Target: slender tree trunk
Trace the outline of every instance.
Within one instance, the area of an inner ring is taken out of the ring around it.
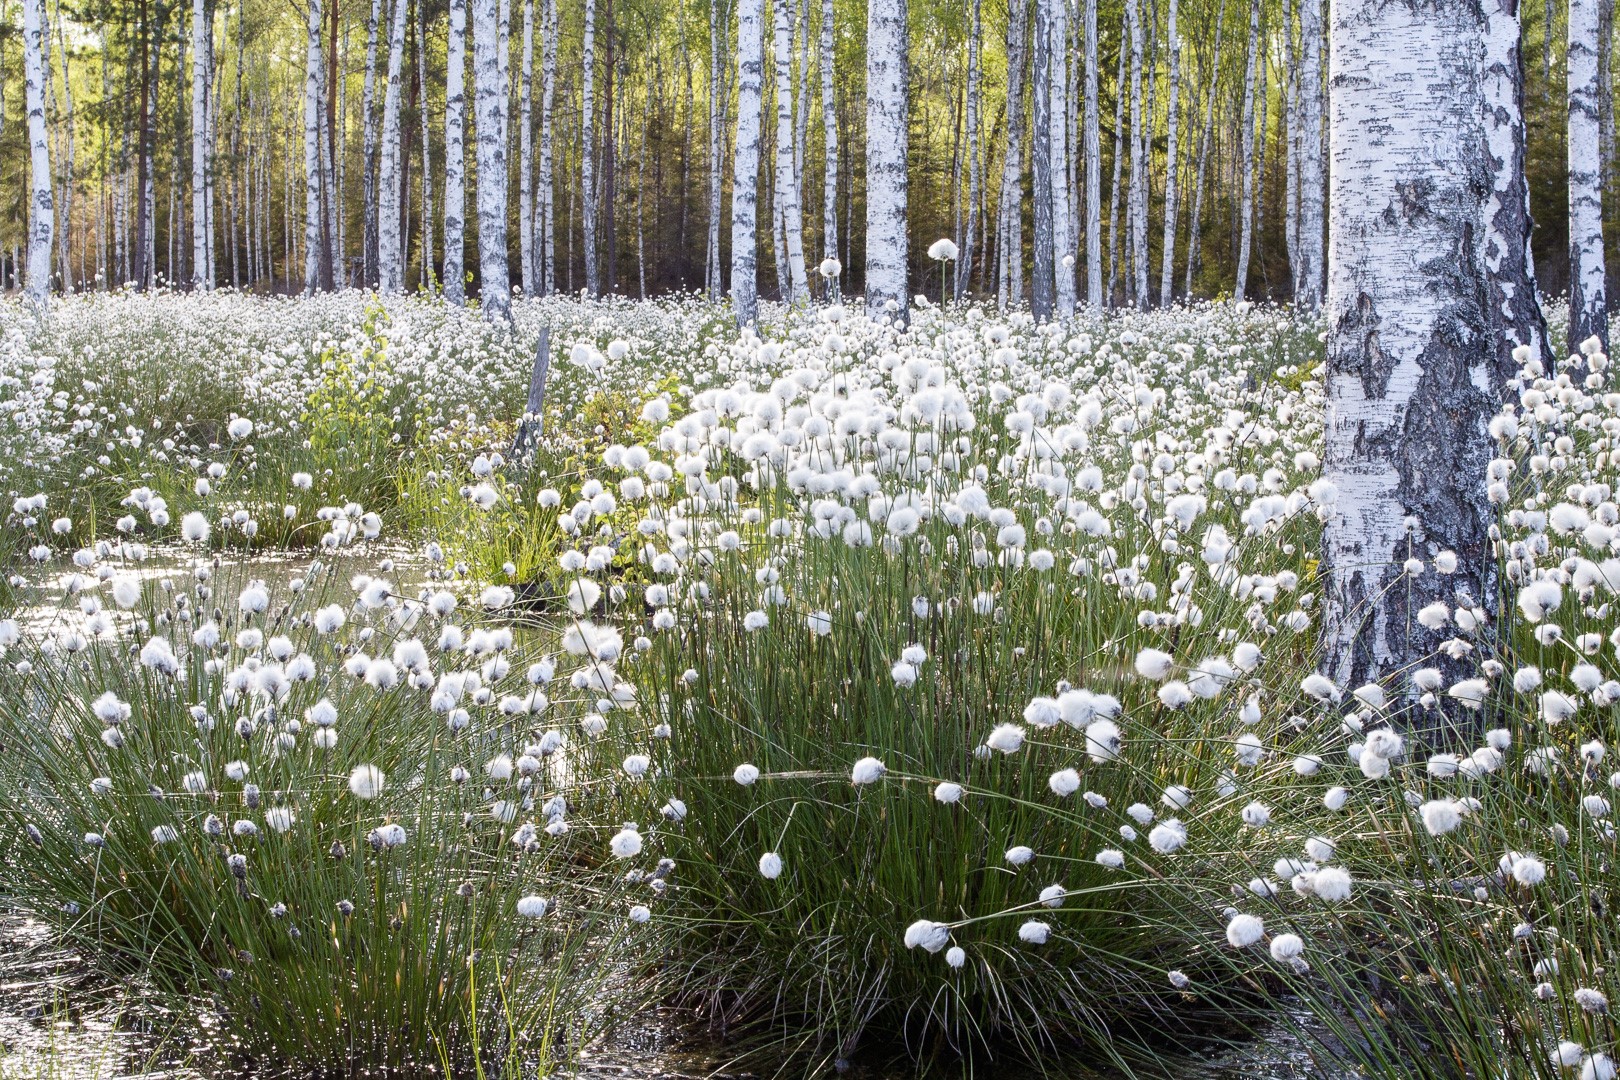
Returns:
[[[323,40],[324,18],[321,0],[307,0],[306,41],[306,60],[303,95],[304,106],[303,153],[305,196],[305,242],[304,294],[311,295],[322,286],[322,270],[324,245],[324,213],[322,199],[321,151],[321,113],[324,55]]]
[[[1134,17],[1134,0],[1129,0],[1122,24],[1116,79],[1116,106],[1112,141],[1113,155],[1110,201],[1110,217],[1107,286],[1108,301],[1111,306],[1118,302],[1118,282],[1120,274],[1120,235],[1123,165],[1128,152],[1125,148],[1125,109],[1129,51],[1128,44],[1131,23]]]
[[[1094,309],[1102,308],[1103,300],[1102,248],[1099,78],[1097,0],[1084,0],[1085,96],[1084,138],[1085,148],[1087,302]]]
[[[1003,310],[1022,301],[1023,269],[1022,237],[1024,98],[1027,65],[1026,44],[1028,37],[1028,0],[1009,0],[1006,46],[1007,70],[1006,140],[998,204],[999,264],[998,305]]]
[[[147,15],[147,0],[138,0],[137,19],[141,84],[137,128],[136,221],[133,257],[133,276],[137,287],[144,290],[150,286],[153,269],[153,221],[151,191],[152,109],[154,70],[151,53],[151,29]]]
[[[1255,103],[1257,70],[1259,62],[1259,0],[1251,0],[1247,63],[1241,127],[1241,178],[1240,243],[1233,291],[1234,299],[1242,301],[1245,297],[1252,242],[1252,230],[1254,214],[1255,148]]]
[[[788,278],[784,299],[791,305],[807,305],[809,298],[803,242],[802,213],[795,160],[793,119],[792,38],[788,15],[789,0],[776,0],[774,7],[774,30],[777,121],[776,128],[776,192],[780,207]]]
[[[1294,291],[1295,304],[1307,311],[1313,311],[1321,304],[1324,268],[1325,196],[1322,145],[1322,83],[1321,66],[1322,42],[1321,0],[1300,0],[1299,118],[1300,122],[1297,257]]]
[[[960,234],[961,240],[952,295],[959,301],[970,287],[971,277],[977,254],[976,212],[980,201],[982,184],[980,146],[980,90],[982,59],[981,55],[982,43],[981,0],[971,0],[971,13],[969,26],[966,119],[968,150],[968,194],[965,227]]]
[[[1290,271],[1290,295],[1297,276],[1298,257],[1298,189],[1299,113],[1298,44],[1294,34],[1293,0],[1283,0],[1283,53],[1285,68],[1283,97],[1285,136],[1284,148],[1285,160],[1284,205],[1285,244]]]
[[[507,259],[506,230],[507,187],[506,138],[506,114],[508,91],[500,63],[500,12],[497,0],[472,0],[474,95],[476,130],[478,240],[481,308],[488,319],[510,322],[510,278]]]
[[[25,73],[25,106],[27,113],[27,133],[30,150],[30,195],[29,199],[26,295],[39,314],[43,315],[49,300],[54,219],[50,156],[45,118],[45,96],[46,74],[45,59],[47,27],[44,0],[24,0],[23,44]]]
[[[1493,451],[1486,427],[1512,370],[1500,361],[1482,261],[1483,210],[1490,188],[1489,152],[1481,120],[1482,20],[1477,4],[1393,4],[1383,0],[1334,0],[1331,27],[1332,231],[1329,265],[1325,478],[1337,492],[1326,503],[1323,564],[1330,577],[1324,627],[1325,667],[1341,686],[1353,686],[1431,659],[1441,636],[1418,625],[1415,612],[1430,602],[1490,604],[1495,597],[1488,529],[1494,519],[1480,482]],[[1402,566],[1409,557],[1429,562],[1443,550],[1459,556],[1456,574],[1407,573]]]
[[[1150,180],[1148,158],[1151,148],[1144,106],[1142,82],[1144,67],[1144,56],[1140,6],[1137,0],[1128,0],[1131,43],[1131,152],[1129,191],[1130,224],[1129,235],[1132,269],[1130,295],[1136,306],[1144,308],[1149,304],[1147,263],[1147,187]]]
[[[381,0],[372,0],[368,25],[365,72],[362,95],[362,181],[363,223],[362,287],[374,287],[378,279],[378,227],[379,214],[377,184],[378,158],[375,100],[376,67],[379,27],[381,20]],[[240,74],[242,59],[239,47],[238,68]]]
[[[834,0],[822,0],[821,12],[819,72],[821,84],[821,97],[824,147],[823,178],[823,224],[822,251],[823,259],[839,260],[837,216],[839,136],[834,77]]]
[[[908,56],[907,0],[867,0],[867,137],[866,160],[867,198],[865,274],[866,305],[869,316],[878,317],[888,310],[897,324],[906,322],[908,311],[908,106],[907,102]]]
[[[1054,281],[1054,313],[1059,320],[1073,317],[1075,306],[1075,259],[1071,245],[1072,235],[1068,131],[1068,39],[1067,0],[1045,0],[1050,6],[1047,22],[1048,46],[1047,116],[1049,128],[1048,154],[1052,204],[1052,229],[1051,234]]]
[[[1180,58],[1181,46],[1178,27],[1178,0],[1169,0],[1168,13],[1169,91],[1167,112],[1166,173],[1161,273],[1160,280],[1160,306],[1167,307],[1171,304],[1173,296],[1175,253],[1179,202],[1178,110],[1180,86]]]
[[[618,129],[615,122],[616,88],[619,81],[616,58],[617,46],[617,29],[614,14],[613,0],[604,0],[604,14],[606,45],[605,72],[606,80],[603,111],[602,196],[599,212],[603,248],[606,259],[605,273],[601,277],[601,292],[606,293],[616,291],[618,284],[617,265],[618,251],[616,233],[617,178],[616,168]]]
[[[1524,112],[1524,68],[1519,0],[1489,0],[1484,6],[1485,19],[1482,110],[1493,186],[1485,209],[1483,258],[1490,282],[1490,307],[1501,316],[1504,332],[1499,338],[1499,362],[1516,365],[1512,353],[1518,346],[1528,346],[1530,358],[1546,364],[1552,359],[1546,323],[1541,310],[1530,243],[1532,228],[1528,184],[1525,173],[1527,134]]]
[[[533,219],[534,213],[532,95],[533,71],[534,12],[535,0],[524,0],[523,41],[520,72],[519,145],[519,237],[522,284],[526,296],[538,295],[540,288],[536,274]]]
[[[402,214],[400,93],[408,0],[393,0],[393,4],[378,172],[378,289],[384,293],[398,293],[406,290],[401,221]]]
[[[1568,0],[1568,41],[1566,53],[1568,112],[1567,130],[1570,285],[1570,312],[1567,354],[1576,355],[1582,342],[1595,335],[1606,354],[1608,346],[1605,261],[1603,248],[1601,170],[1599,147],[1599,79],[1596,44],[1598,28],[1597,0]]]
[[[1031,313],[1039,323],[1052,319],[1056,300],[1054,221],[1054,183],[1051,142],[1053,131],[1050,85],[1052,64],[1050,23],[1052,0],[1035,0],[1033,33],[1031,39],[1031,112],[1032,204]]]
[[[738,0],[737,72],[738,86],[737,125],[734,155],[732,206],[732,258],[730,287],[734,313],[739,326],[745,327],[757,321],[757,251],[758,183],[762,134],[763,24],[763,0]]]
[[[581,178],[580,189],[582,202],[583,238],[587,292],[593,297],[601,296],[601,284],[597,252],[597,222],[596,145],[594,109],[595,101],[594,71],[596,56],[595,0],[584,0],[582,99],[580,144],[581,158]]]
[[[418,0],[416,7],[415,35],[416,41],[416,76],[422,172],[420,190],[422,235],[419,267],[420,273],[419,290],[430,293],[434,291],[434,277],[437,264],[434,257],[434,208],[432,202],[431,133],[427,104],[426,40],[422,1]]]
[[[541,291],[547,296],[556,290],[555,253],[555,200],[553,159],[554,127],[553,105],[556,83],[558,21],[557,0],[546,0],[546,37],[543,60],[539,189],[540,248],[543,276]]]
[[[444,293],[447,300],[458,305],[465,303],[465,218],[466,206],[465,139],[466,105],[465,89],[467,0],[449,0],[447,51],[446,89],[444,218],[444,257],[442,274]]]

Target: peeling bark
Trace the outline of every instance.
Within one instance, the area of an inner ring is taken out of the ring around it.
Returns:
[[[866,307],[870,316],[881,316],[889,305],[895,305],[894,321],[904,322],[908,308],[907,158],[909,130],[907,100],[908,60],[907,0],[868,0],[867,41],[867,236],[865,270]]]
[[[1608,341],[1601,183],[1598,56],[1596,46],[1599,19],[1596,0],[1568,0],[1568,42],[1566,54],[1568,114],[1567,128],[1570,284],[1570,315],[1567,354],[1577,355],[1581,343],[1591,336],[1598,337],[1607,353]]]

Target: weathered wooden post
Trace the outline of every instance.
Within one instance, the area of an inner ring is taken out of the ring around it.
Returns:
[[[546,381],[550,362],[549,327],[542,326],[538,337],[524,415],[521,417],[509,457],[517,459],[536,446],[543,430],[543,406]]]

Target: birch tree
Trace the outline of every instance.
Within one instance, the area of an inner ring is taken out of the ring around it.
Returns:
[[[964,228],[961,233],[960,254],[956,264],[953,297],[960,299],[969,286],[976,253],[977,210],[981,196],[980,119],[981,54],[982,46],[981,0],[971,0],[971,15],[968,33],[968,79],[965,122],[968,145],[968,194]]]
[[[596,142],[594,113],[595,21],[595,0],[585,0],[584,7],[581,124],[580,132],[582,217],[584,256],[587,292],[593,297],[600,296],[601,286],[597,250]]]
[[[1245,297],[1251,251],[1254,214],[1255,160],[1255,100],[1259,50],[1260,0],[1251,0],[1246,75],[1241,124],[1241,195],[1239,251],[1233,291],[1233,297],[1241,302]]]
[[[1219,66],[1227,0],[1220,0],[1206,99],[1204,124],[1197,151],[1192,214],[1189,223],[1189,244],[1185,278],[1185,292],[1191,296],[1195,274],[1199,260],[1202,232],[1202,216],[1208,156],[1214,136],[1215,109],[1219,77]]]
[[[775,0],[773,17],[777,115],[776,132],[776,196],[780,206],[788,276],[784,299],[791,304],[803,304],[809,300],[803,244],[802,213],[794,150],[792,60],[792,34],[789,22],[789,0]]]
[[[384,293],[400,293],[406,288],[401,240],[401,146],[400,89],[408,0],[393,0],[378,172],[378,289]]]
[[[376,282],[378,265],[378,225],[379,213],[377,195],[378,152],[375,107],[375,84],[378,37],[381,20],[381,0],[372,0],[368,24],[365,73],[362,94],[362,192],[363,242],[362,263],[363,285],[370,286]],[[241,69],[241,29],[239,16],[238,74]]]
[[[535,0],[524,0],[523,36],[520,73],[519,140],[519,239],[522,286],[526,295],[535,295],[540,291],[536,277],[533,218],[534,206],[532,99]]]
[[[907,157],[909,129],[907,107],[908,32],[906,0],[867,0],[867,136],[866,169],[868,189],[866,223],[867,240],[865,266],[867,314],[877,317],[893,304],[896,323],[905,321],[907,310],[907,212],[908,196]]]
[[[1055,283],[1054,302],[1055,315],[1062,320],[1074,315],[1075,301],[1074,258],[1070,243],[1072,233],[1068,159],[1067,120],[1069,110],[1067,96],[1068,79],[1067,64],[1068,40],[1067,0],[1041,0],[1050,7],[1046,22],[1048,38],[1047,113],[1049,136],[1048,146],[1052,207],[1051,241]]]
[[[1332,8],[1329,86],[1332,139],[1326,419],[1324,565],[1330,577],[1324,627],[1325,667],[1341,686],[1353,686],[1431,657],[1441,635],[1420,627],[1417,609],[1437,601],[1452,606],[1489,604],[1496,589],[1486,576],[1494,561],[1487,536],[1492,517],[1480,479],[1493,452],[1486,426],[1511,371],[1498,361],[1482,262],[1483,209],[1489,194],[1489,149],[1481,120],[1484,25],[1478,5],[1390,3],[1386,0],[1336,0]],[[1447,550],[1459,557],[1455,575],[1434,570],[1434,556]],[[1421,560],[1420,573],[1405,568],[1408,559]]]
[[[720,238],[720,221],[722,210],[724,155],[724,122],[725,96],[722,92],[726,27],[722,27],[722,0],[709,0],[710,55],[707,116],[708,142],[708,212],[705,260],[705,289],[711,300],[719,300],[722,293]]]
[[[446,85],[444,220],[444,255],[442,278],[445,298],[458,306],[465,302],[465,269],[464,265],[466,190],[465,165],[465,125],[466,109],[465,84],[467,13],[467,0],[449,0]]]
[[[30,150],[30,196],[29,200],[26,295],[39,313],[44,314],[49,298],[54,221],[50,155],[45,117],[45,57],[47,28],[44,0],[24,0],[24,26],[25,106],[27,113],[27,134]]]
[[[1482,113],[1490,157],[1492,188],[1485,212],[1484,259],[1490,282],[1492,309],[1498,312],[1504,324],[1498,350],[1504,363],[1512,360],[1512,351],[1520,345],[1530,348],[1530,357],[1545,364],[1551,359],[1546,323],[1539,304],[1534,265],[1530,246],[1532,223],[1525,167],[1527,135],[1524,113],[1524,70],[1520,0],[1488,0],[1484,5],[1485,24],[1482,93]]]
[[[758,181],[762,133],[762,105],[764,0],[737,0],[737,122],[733,162],[731,298],[738,325],[745,327],[757,320],[757,257]]]
[[[510,322],[510,283],[506,239],[507,177],[506,144],[506,113],[508,94],[500,60],[500,12],[497,0],[471,0],[477,168],[476,199],[480,269],[480,307],[488,319]]]
[[[553,105],[556,83],[558,25],[557,0],[545,0],[547,12],[542,80],[539,191],[539,242],[543,273],[542,294],[550,294],[556,290],[555,257],[555,202],[553,157],[554,131]]]
[[[1566,51],[1568,118],[1567,122],[1570,314],[1567,352],[1576,355],[1582,342],[1596,335],[1607,352],[1608,343],[1604,251],[1603,247],[1599,101],[1599,76],[1596,43],[1598,28],[1597,0],[1568,0],[1568,41]]]
[[[1147,161],[1151,146],[1144,109],[1142,81],[1144,68],[1144,47],[1139,0],[1129,0],[1127,7],[1130,22],[1131,56],[1131,152],[1129,198],[1130,230],[1133,277],[1132,295],[1137,306],[1144,308],[1149,304],[1146,250],[1148,225],[1147,209],[1149,174]]]
[[[1023,103],[1025,77],[1028,0],[1009,0],[1006,43],[1008,76],[1006,137],[998,206],[998,304],[1002,310],[1022,300],[1022,256],[1023,134],[1024,130]]]
[[[205,290],[212,288],[211,241],[212,219],[208,203],[208,179],[210,172],[208,131],[209,67],[212,38],[212,11],[206,0],[192,0],[192,66],[191,102],[192,172],[191,179],[193,266],[192,282],[194,287]]]
[[[303,156],[305,188],[305,241],[304,294],[311,295],[321,286],[325,219],[322,198],[321,143],[321,113],[324,54],[321,32],[324,26],[322,0],[308,0],[306,28],[306,55],[303,97],[304,101]]]
[[[1181,46],[1178,28],[1178,0],[1169,0],[1168,9],[1169,94],[1167,109],[1166,172],[1160,288],[1160,305],[1167,308],[1172,302],[1179,197],[1178,112],[1180,84],[1180,56]]]
[[[839,260],[837,213],[839,133],[834,78],[834,0],[822,0],[819,48],[819,67],[823,129],[823,220],[822,249],[823,259]]]
[[[1101,227],[1100,107],[1099,101],[1097,0],[1084,0],[1083,26],[1085,58],[1085,97],[1084,136],[1086,208],[1085,214],[1087,301],[1092,308],[1100,308],[1103,302]]]
[[[1323,288],[1325,199],[1322,147],[1322,80],[1321,61],[1322,39],[1321,0],[1300,0],[1300,46],[1298,114],[1300,126],[1298,153],[1298,230],[1296,239],[1297,263],[1294,272],[1294,302],[1308,311],[1320,306]]]

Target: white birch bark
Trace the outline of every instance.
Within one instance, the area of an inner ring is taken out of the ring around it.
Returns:
[[[600,277],[597,253],[597,225],[596,148],[594,106],[595,31],[595,0],[584,0],[581,124],[580,146],[581,152],[581,188],[584,255],[587,293],[593,297],[600,296]]]
[[[536,275],[534,243],[533,145],[532,104],[534,20],[535,0],[524,0],[523,36],[520,75],[519,137],[519,239],[522,286],[526,295],[534,296],[540,291]]]
[[[1024,111],[1023,102],[1027,60],[1026,51],[1028,0],[1009,0],[1006,47],[1008,78],[1006,135],[998,207],[998,304],[1001,310],[1021,302],[1023,293],[1022,223]]]
[[[324,53],[322,46],[323,10],[321,0],[307,0],[306,51],[303,93],[303,151],[305,210],[304,241],[304,295],[312,295],[320,286],[321,255],[323,250],[324,214],[322,199],[321,140],[321,111]]]
[[[378,289],[384,293],[399,293],[405,290],[405,276],[401,237],[401,160],[400,86],[405,34],[406,9],[410,0],[393,0],[393,6],[378,171]]]
[[[867,314],[877,318],[892,304],[896,323],[905,322],[908,309],[907,155],[909,130],[907,108],[908,25],[906,0],[867,0],[867,241],[865,267]]]
[[[1241,302],[1245,297],[1252,242],[1255,166],[1255,99],[1257,72],[1259,61],[1259,0],[1251,0],[1247,63],[1241,125],[1241,152],[1240,171],[1241,195],[1239,251],[1232,296]]]
[[[1482,257],[1483,212],[1490,185],[1489,153],[1481,120],[1482,22],[1478,5],[1389,3],[1385,0],[1336,0],[1332,9],[1330,64],[1331,181],[1325,478],[1333,487],[1322,547],[1329,583],[1324,630],[1325,668],[1342,685],[1350,686],[1429,660],[1441,636],[1417,625],[1416,611],[1431,602],[1490,604],[1494,598],[1487,528],[1493,519],[1480,482],[1493,449],[1486,427],[1506,380],[1493,343]],[[1442,550],[1459,556],[1456,575],[1437,575],[1431,561]],[[1402,564],[1411,557],[1428,564],[1421,574],[1405,575]]]
[[[26,296],[42,316],[46,309],[50,288],[54,217],[50,155],[45,117],[45,36],[47,32],[44,0],[23,0],[24,22],[23,35],[25,78],[25,104],[30,155],[30,190],[28,224],[27,269],[24,287]]]
[[[211,13],[205,0],[192,0],[192,50],[191,117],[192,153],[191,200],[192,204],[193,286],[205,290],[212,287],[208,234],[211,224],[207,201],[208,154],[207,147],[209,53],[212,36]]]
[[[1567,0],[1568,40],[1566,51],[1568,119],[1567,123],[1570,295],[1568,355],[1578,354],[1580,344],[1591,336],[1599,337],[1606,353],[1608,340],[1602,219],[1598,57],[1596,45],[1599,18],[1597,0]]]
[[[1166,173],[1159,306],[1168,307],[1173,299],[1174,269],[1179,203],[1179,157],[1178,138],[1179,130],[1180,60],[1181,45],[1178,24],[1178,0],[1169,0],[1168,9],[1169,94],[1167,109]]]
[[[542,293],[548,295],[556,290],[555,255],[555,202],[553,157],[554,129],[553,105],[556,83],[558,22],[557,0],[545,0],[547,13],[542,82],[539,190],[539,240],[543,274]]]
[[[792,305],[808,304],[809,298],[803,243],[802,211],[795,158],[793,116],[794,93],[792,73],[792,37],[788,13],[790,0],[774,0],[774,31],[777,122],[776,127],[776,197],[780,206],[787,274],[784,300]]]
[[[1520,0],[1486,0],[1483,6],[1485,18],[1482,115],[1489,148],[1492,185],[1485,211],[1484,259],[1491,286],[1491,302],[1504,327],[1498,347],[1501,362],[1511,362],[1513,349],[1527,345],[1533,358],[1547,365],[1551,360],[1546,323],[1540,307],[1534,265],[1530,247],[1532,219],[1525,171],[1527,135],[1524,113],[1524,71]]]
[[[372,0],[367,33],[366,63],[362,94],[362,190],[363,216],[362,287],[371,287],[376,281],[379,242],[378,229],[379,212],[377,194],[378,151],[375,100],[376,66],[379,30],[382,17],[381,0]],[[242,32],[239,22],[238,68],[242,63],[240,36]]]
[[[968,58],[966,116],[968,151],[968,194],[965,224],[960,237],[960,251],[955,270],[953,296],[959,301],[970,286],[976,253],[978,210],[981,196],[980,119],[981,52],[982,44],[981,0],[972,0],[971,17],[968,33]]]
[[[1107,272],[1107,300],[1110,306],[1116,303],[1118,282],[1120,275],[1120,224],[1123,165],[1130,152],[1125,147],[1125,112],[1129,49],[1126,44],[1129,38],[1132,7],[1127,5],[1123,19],[1116,77],[1116,106],[1112,139],[1113,158],[1110,197],[1110,218]]]
[[[1046,322],[1053,317],[1056,290],[1053,231],[1052,125],[1049,81],[1052,64],[1050,31],[1051,0],[1035,0],[1031,41],[1031,168],[1032,178],[1030,313],[1037,322]]]
[[[710,41],[707,104],[708,196],[705,262],[705,290],[711,300],[718,301],[723,292],[720,252],[720,222],[721,218],[724,158],[723,149],[724,107],[723,45],[727,28],[720,25],[721,0],[709,0],[708,15]]]
[[[1310,312],[1321,304],[1324,269],[1325,195],[1322,149],[1322,35],[1321,0],[1300,0],[1300,52],[1298,100],[1300,131],[1298,150],[1298,233],[1296,239],[1298,263],[1295,273],[1295,304]]]
[[[1143,34],[1138,0],[1128,0],[1127,7],[1131,30],[1131,153],[1129,186],[1130,248],[1132,267],[1132,287],[1129,291],[1137,307],[1146,307],[1149,301],[1147,267],[1145,258],[1147,226],[1147,186],[1149,179],[1146,160],[1150,145],[1144,118],[1142,83],[1144,64]]]
[[[839,135],[834,76],[834,0],[822,0],[819,51],[819,62],[824,150],[823,175],[823,217],[822,258],[839,259],[837,215]]]
[[[1097,0],[1084,0],[1085,98],[1084,137],[1086,206],[1085,214],[1087,301],[1092,308],[1101,308],[1103,301],[1101,195],[1099,74],[1097,10]]]
[[[507,187],[506,132],[507,86],[503,78],[500,53],[500,9],[497,0],[471,0],[477,168],[476,197],[480,267],[480,307],[488,319],[510,321],[510,278],[507,259],[506,228]]]
[[[1068,104],[1068,73],[1067,69],[1068,39],[1067,0],[1043,0],[1051,6],[1045,23],[1048,36],[1047,107],[1049,169],[1052,205],[1052,225],[1051,234],[1054,281],[1054,315],[1060,319],[1072,317],[1075,307],[1075,273],[1072,247],[1071,201],[1069,185]]]
[[[758,185],[762,132],[763,30],[763,0],[737,0],[737,123],[733,159],[731,296],[734,314],[741,328],[757,320],[757,259]]]
[[[446,87],[444,219],[444,255],[442,277],[445,299],[459,306],[465,302],[465,268],[464,264],[466,199],[465,146],[466,103],[465,90],[467,0],[449,0]]]
[[[415,26],[417,82],[419,93],[417,108],[420,124],[421,173],[420,188],[422,233],[419,266],[420,272],[419,291],[434,292],[434,280],[437,270],[434,254],[434,208],[432,202],[431,137],[430,112],[427,106],[426,38],[422,2],[416,4]]]

